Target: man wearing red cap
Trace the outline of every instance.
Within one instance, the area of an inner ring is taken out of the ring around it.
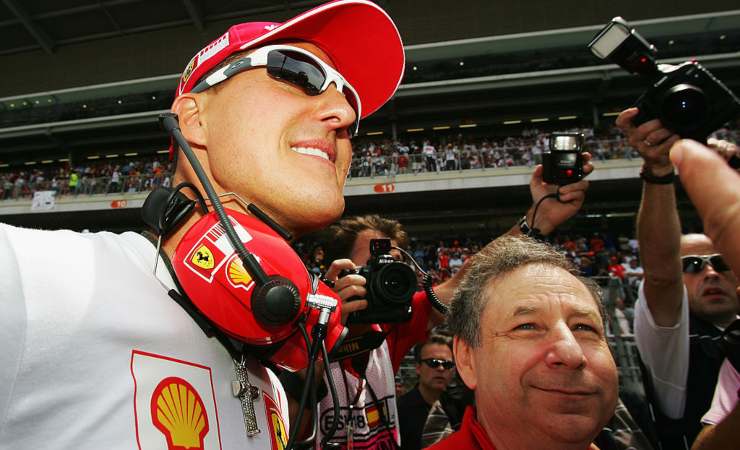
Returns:
[[[188,313],[167,294],[180,286],[166,267],[187,230],[204,215],[198,209],[163,241],[161,257],[149,240],[138,234],[47,232],[0,225],[0,285],[2,309],[0,324],[0,441],[5,448],[248,449],[285,448],[288,430],[286,397],[274,374],[249,355],[236,362],[219,339],[208,338]],[[395,25],[383,10],[366,0],[340,0],[320,6],[283,23],[247,23],[236,25],[197,53],[183,72],[171,110],[178,115],[179,126],[217,194],[233,193],[256,205],[296,235],[332,223],[343,213],[343,188],[351,158],[350,137],[357,132],[358,121],[381,107],[393,94],[402,77],[404,61],[402,44]],[[172,185],[188,180],[202,191],[203,187],[184,157],[179,157]],[[247,213],[233,195],[223,200],[228,208]]]

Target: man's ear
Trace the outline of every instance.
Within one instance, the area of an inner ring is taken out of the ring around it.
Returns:
[[[475,390],[477,383],[477,376],[474,358],[474,349],[470,344],[456,336],[455,335],[453,342],[453,351],[457,370],[465,385],[472,390]]]
[[[185,139],[192,145],[200,147],[206,147],[207,140],[207,136],[205,128],[201,119],[201,103],[203,99],[193,94],[186,93],[176,98],[172,106],[173,112],[178,115],[179,125]]]

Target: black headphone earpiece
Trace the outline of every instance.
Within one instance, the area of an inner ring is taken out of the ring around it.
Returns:
[[[295,320],[300,311],[301,301],[300,294],[294,283],[288,279],[280,276],[270,276],[267,282],[261,286],[257,286],[255,291],[252,295],[251,300],[252,310],[256,320],[265,325],[270,325],[274,326],[285,325]]]
[[[195,207],[196,201],[188,198],[180,192],[184,188],[189,188],[197,193],[197,191],[192,183],[184,182],[173,188],[165,187],[159,187],[153,190],[147,197],[141,211],[142,218],[145,223],[154,230],[157,235],[164,236],[173,230],[184,219],[189,216]],[[198,194],[198,202],[205,213],[207,209],[204,199]]]

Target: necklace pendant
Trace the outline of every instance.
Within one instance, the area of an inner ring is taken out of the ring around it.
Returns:
[[[235,373],[236,379],[232,381],[232,394],[240,400],[244,420],[245,430],[248,437],[252,437],[261,432],[257,424],[257,420],[254,405],[254,400],[258,399],[259,393],[258,388],[250,384],[244,356],[242,360],[239,362],[234,361]]]

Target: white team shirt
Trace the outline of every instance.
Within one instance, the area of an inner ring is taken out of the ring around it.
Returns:
[[[230,382],[236,378],[230,355],[216,339],[210,339],[166,292],[174,285],[161,259],[156,278],[152,274],[156,249],[143,237],[135,233],[114,234],[110,233],[81,234],[68,231],[43,231],[18,228],[0,224],[0,395],[0,449],[175,449],[280,449],[287,440],[288,409],[285,394],[274,374],[253,360],[247,361],[250,382],[260,390],[254,404],[260,433],[250,438],[246,434],[240,400],[232,395]]]

